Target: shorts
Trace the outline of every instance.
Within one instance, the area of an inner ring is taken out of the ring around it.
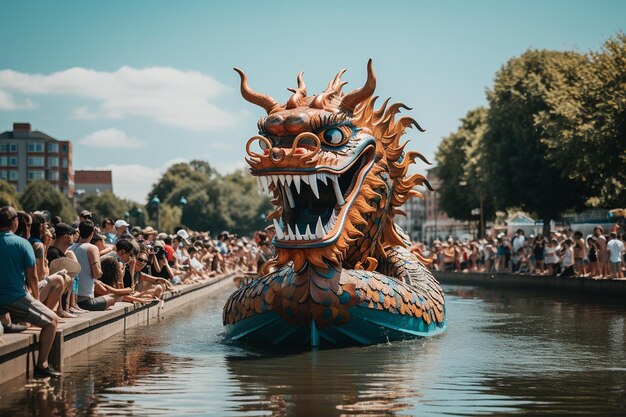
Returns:
[[[12,303],[3,305],[0,306],[0,313],[9,312],[12,320],[15,323],[26,322],[42,328],[52,324],[57,318],[55,313],[38,300],[34,299],[30,293],[27,293],[25,297],[22,297]]]
[[[106,310],[107,306],[107,302],[106,298],[101,296],[102,297],[91,298],[85,299],[77,303],[80,308],[85,310],[94,311],[102,311]]]
[[[48,277],[47,277],[38,282],[38,287],[40,294],[42,291],[49,283]]]
[[[611,274],[615,274],[618,275],[621,271],[621,261],[617,262],[610,262],[610,270]]]
[[[575,265],[580,267],[581,266],[585,265],[584,264],[583,258],[575,258]]]

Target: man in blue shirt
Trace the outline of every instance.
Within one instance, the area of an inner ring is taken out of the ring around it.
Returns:
[[[38,301],[39,293],[34,252],[28,241],[14,234],[18,226],[18,215],[14,208],[9,206],[0,207],[0,259],[3,259],[0,263],[0,315],[9,312],[13,321],[20,322],[27,322],[42,328],[39,339],[39,356],[34,372],[36,377],[57,377],[61,374],[48,366],[48,358],[54,339],[58,322],[58,318],[54,312]],[[25,282],[29,289],[30,293],[25,289]]]

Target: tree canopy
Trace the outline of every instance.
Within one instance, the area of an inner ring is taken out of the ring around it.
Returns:
[[[475,197],[483,195],[493,209],[504,210],[511,207],[518,207],[534,214],[544,220],[544,227],[565,211],[587,207],[620,207],[626,204],[626,153],[624,147],[626,136],[626,35],[620,34],[606,41],[602,49],[585,54],[571,51],[530,50],[508,61],[496,74],[493,86],[487,92],[489,108],[469,111],[458,129],[443,140],[437,152],[437,173],[443,181],[440,191],[440,205],[450,216],[467,220],[467,214],[475,205]],[[486,209],[485,214],[494,212]]]
[[[435,157],[437,164],[436,174],[443,181],[438,191],[440,195],[440,207],[452,217],[463,220],[469,220],[476,219],[476,216],[471,214],[473,209],[482,208],[484,216],[489,217],[493,216],[494,210],[487,183],[484,164],[487,160],[482,156],[483,149],[481,145],[486,128],[487,108],[479,107],[468,112],[466,116],[462,119],[460,128],[442,140]]]
[[[154,196],[159,197],[159,224],[165,229],[167,219],[162,216],[175,217],[177,212],[183,225],[195,230],[207,230],[217,233],[225,229],[238,234],[248,234],[265,227],[264,216],[272,208],[268,200],[257,192],[256,183],[250,174],[242,170],[221,177],[206,161],[195,160],[188,163],[177,163],[168,169],[153,187],[148,197],[147,209],[151,218],[155,218],[156,208],[149,203]],[[181,196],[186,200],[186,204],[181,205]]]
[[[66,222],[72,223],[77,217],[72,204],[69,199],[62,194],[59,190],[50,183],[44,180],[36,180],[29,183],[19,196],[19,200],[20,204],[24,210],[29,212],[46,210],[50,212],[52,216],[60,216]]]
[[[11,206],[19,210],[21,207],[19,203],[17,191],[13,185],[3,180],[0,180],[0,207],[7,206]]]

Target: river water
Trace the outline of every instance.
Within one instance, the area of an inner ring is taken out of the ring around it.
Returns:
[[[63,378],[58,381],[29,380],[27,385],[9,384],[0,388],[0,416],[187,416],[196,415],[233,416],[365,416],[573,415],[626,416],[626,367],[625,330],[626,306],[533,292],[482,289],[473,287],[444,286],[447,296],[448,326],[445,334],[433,338],[360,348],[348,348],[310,352],[257,352],[222,343],[221,308],[232,287],[194,304],[154,326],[138,328],[117,336],[66,361]]]

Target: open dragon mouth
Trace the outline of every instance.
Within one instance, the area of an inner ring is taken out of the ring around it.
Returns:
[[[318,246],[331,243],[339,234],[341,227],[335,227],[342,224],[356,196],[367,173],[373,164],[375,150],[370,145],[352,163],[339,172],[325,168],[321,168],[312,172],[284,171],[256,174],[260,191],[272,196],[276,190],[279,195],[282,212],[281,220],[273,219],[276,232],[276,245],[282,247],[299,247]]]

